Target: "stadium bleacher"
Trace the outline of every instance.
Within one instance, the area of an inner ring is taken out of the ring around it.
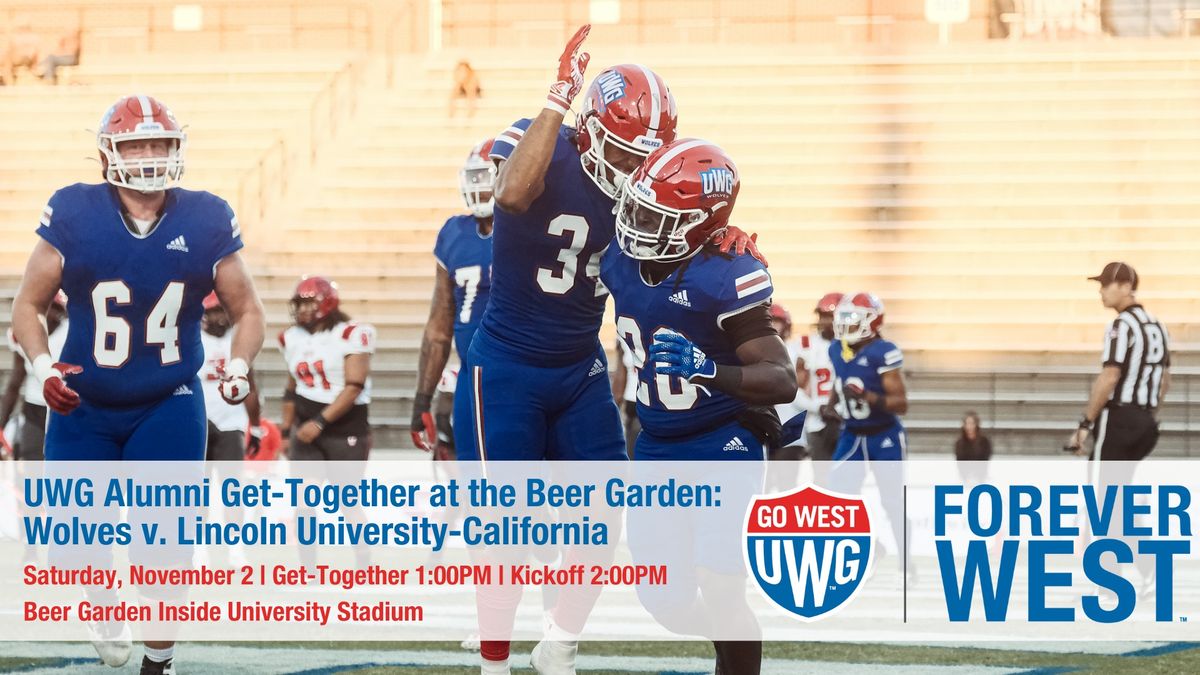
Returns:
[[[638,34],[600,25],[593,33],[593,66],[636,60],[655,66],[679,100],[681,134],[718,141],[738,162],[745,181],[737,212],[741,228],[760,233],[781,301],[803,324],[814,301],[828,290],[873,290],[888,306],[886,334],[905,348],[912,404],[907,420],[913,452],[948,453],[964,409],[980,411],[1000,453],[1055,453],[1074,425],[1098,357],[1106,314],[1088,277],[1113,258],[1129,261],[1144,277],[1140,295],[1173,332],[1175,378],[1158,454],[1192,455],[1190,404],[1200,397],[1200,328],[1197,324],[1200,240],[1195,162],[1200,146],[1193,113],[1200,98],[1199,57],[1185,45],[1144,41],[1009,45],[966,41],[945,47],[898,45],[905,34],[931,28],[897,9],[888,48],[797,47],[794,34],[781,46],[746,45],[733,22],[718,51],[654,44],[639,28],[672,15],[658,3],[633,3],[641,13],[655,6],[664,16],[637,15]],[[536,111],[563,33],[587,15],[582,3],[565,3],[562,16],[530,18],[533,3],[506,3],[503,18],[491,2],[446,2],[446,51],[430,56],[379,52],[380,39],[332,40],[316,53],[285,30],[268,31],[278,17],[228,13],[239,40],[258,35],[252,55],[193,58],[229,37],[211,36],[153,48],[154,59],[122,60],[97,26],[97,54],[74,69],[69,86],[0,87],[0,318],[5,323],[40,208],[54,188],[97,178],[91,129],[113,99],[136,90],[151,93],[171,105],[189,132],[187,187],[212,190],[235,203],[247,228],[248,256],[266,302],[272,335],[287,323],[286,301],[300,273],[323,273],[339,280],[348,312],[380,326],[381,349],[374,362],[376,446],[406,448],[408,411],[433,275],[432,243],[442,220],[462,209],[455,175],[473,143]],[[453,65],[469,55],[485,88],[474,117],[446,120],[446,102]],[[278,411],[283,363],[269,344],[258,364],[271,413]],[[470,36],[503,20],[528,36],[507,49]],[[691,41],[703,44],[717,28],[696,24]],[[832,25],[833,14],[797,21],[796,26]],[[342,31],[365,36],[351,11]],[[395,23],[389,18],[372,21],[371,34]],[[714,12],[745,3],[713,2]],[[864,13],[847,3],[838,15]]]

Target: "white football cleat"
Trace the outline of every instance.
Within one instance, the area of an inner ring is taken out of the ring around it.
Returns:
[[[106,626],[95,622],[89,622],[87,626],[92,644],[103,663],[111,667],[118,668],[124,666],[129,660],[132,649],[132,640],[131,631],[128,624],[121,622],[119,629],[114,629],[110,623]],[[113,631],[111,635],[108,631]]]
[[[578,643],[565,641],[543,640],[536,645],[532,651],[530,663],[532,668],[541,675],[576,675],[575,665]]]
[[[511,675],[511,671],[508,659],[501,661],[491,661],[484,658],[481,662],[481,675]]]

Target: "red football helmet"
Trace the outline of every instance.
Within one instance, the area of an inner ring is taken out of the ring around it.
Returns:
[[[97,136],[97,145],[100,152],[103,176],[108,183],[146,193],[165,190],[171,187],[181,179],[184,171],[184,158],[186,147],[186,134],[176,120],[170,109],[152,97],[141,95],[123,97],[112,105],[101,120]],[[167,152],[166,156],[153,156],[123,157],[120,146],[123,142],[140,140],[167,140]]]
[[[829,292],[824,295],[817,303],[813,311],[816,313],[833,313],[844,298],[844,294],[839,292]]]
[[[576,120],[577,142],[584,170],[609,197],[617,197],[621,186],[636,167],[635,163],[659,148],[674,141],[676,136],[677,113],[674,99],[662,78],[643,65],[624,64],[605,69],[593,80],[584,97],[582,111]],[[632,156],[627,167],[619,169],[605,153],[609,144]]]
[[[727,154],[715,144],[699,139],[680,139],[652,153],[623,186],[616,211],[616,232],[618,242],[625,254],[636,259],[666,262],[682,260],[696,254],[713,235],[727,226],[740,186],[738,170]]]
[[[493,196],[497,174],[496,164],[490,159],[490,153],[495,139],[489,138],[474,146],[459,174],[460,188],[465,202],[472,215],[477,218],[490,218],[493,214],[494,201]]]
[[[339,302],[337,285],[323,277],[317,276],[305,276],[300,281],[291,300],[291,312],[293,320],[299,325],[309,328],[338,310]],[[300,317],[300,306],[307,301],[315,301],[315,309],[310,316]]]
[[[884,307],[882,302],[871,293],[860,292],[842,299],[834,312],[834,331],[835,337],[850,345],[854,345],[878,335],[884,320]]]

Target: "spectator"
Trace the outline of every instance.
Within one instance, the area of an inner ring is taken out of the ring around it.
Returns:
[[[987,461],[992,457],[992,445],[990,439],[982,433],[980,418],[975,411],[967,411],[964,416],[960,435],[955,444],[955,455],[958,462],[959,475],[964,484],[977,484],[985,482],[987,478]]]
[[[9,39],[9,43],[0,58],[0,81],[10,86],[15,84],[15,74],[17,69],[23,66],[28,68],[32,71],[40,61],[40,40],[28,21],[19,21]]]
[[[58,69],[63,66],[74,66],[79,64],[81,48],[81,30],[76,28],[65,33],[60,38],[56,50],[42,59],[40,66],[41,76],[44,81],[54,84],[58,84]]]
[[[454,82],[450,96],[448,116],[454,117],[457,107],[457,101],[464,98],[467,103],[467,117],[473,117],[475,110],[476,102],[482,92],[478,75],[467,60],[462,60],[456,65],[454,73]]]

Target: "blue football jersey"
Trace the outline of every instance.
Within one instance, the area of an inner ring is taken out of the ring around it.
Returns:
[[[859,385],[863,390],[883,394],[882,374],[903,367],[903,354],[895,344],[881,338],[876,338],[866,344],[848,359],[844,358],[842,342],[836,339],[830,344],[829,353],[835,374],[834,389],[838,396],[837,409],[845,421],[845,428],[852,431],[858,429],[890,426],[898,422],[897,416],[884,410],[872,408],[865,400],[852,400],[845,395],[845,385],[852,382]]]
[[[638,377],[637,412],[644,431],[654,436],[674,438],[704,433],[732,421],[748,404],[720,391],[699,386],[679,377],[656,373],[653,363],[646,362],[649,347],[659,329],[667,329],[682,334],[697,345],[713,362],[740,365],[735,346],[721,327],[721,321],[753,306],[769,302],[773,291],[770,275],[761,263],[748,255],[729,257],[710,250],[703,251],[677,268],[657,286],[651,286],[641,278],[639,262],[622,253],[614,241],[603,257],[601,275],[604,284],[613,293],[618,335],[630,347]]]
[[[508,356],[522,362],[550,366],[563,365],[594,357],[608,291],[598,282],[601,253],[615,235],[614,204],[582,170],[573,130],[565,126],[561,127],[545,179],[545,189],[524,214],[511,214],[497,205],[494,212],[492,295],[481,321],[481,333],[506,350]],[[497,138],[491,153],[494,158],[507,158],[530,120],[520,120]]]
[[[176,188],[168,190],[162,216],[156,226],[145,235],[134,235],[125,225],[116,189],[106,184],[73,184],[56,192],[45,209],[37,233],[63,256],[62,288],[68,296],[70,326],[60,360],[83,367],[83,373],[69,377],[69,385],[95,406],[131,406],[163,399],[194,380],[205,359],[199,332],[203,298],[213,290],[216,263],[243,247],[237,220],[227,202],[209,193]]]
[[[489,300],[491,289],[492,237],[481,235],[475,218],[470,215],[457,215],[447,220],[440,231],[434,249],[434,255],[439,265],[446,270],[455,286],[454,295],[455,304],[454,335],[455,348],[461,359],[465,354]]]

